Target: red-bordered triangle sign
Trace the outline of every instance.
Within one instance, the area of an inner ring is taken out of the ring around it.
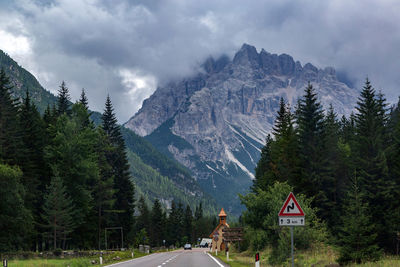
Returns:
[[[299,204],[298,203],[293,193],[291,192],[290,192],[279,213],[278,216],[305,216],[303,211]]]

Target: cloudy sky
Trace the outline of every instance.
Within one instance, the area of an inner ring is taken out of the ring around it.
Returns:
[[[85,87],[92,109],[102,111],[106,94],[111,96],[119,120],[122,124],[139,109],[143,100],[149,96],[159,84],[191,74],[205,58],[211,55],[216,56],[225,53],[231,56],[245,43],[253,45],[260,51],[262,47],[268,52],[289,54],[304,64],[310,62],[319,67],[332,66],[354,83],[355,87],[360,88],[366,76],[370,78],[375,88],[384,92],[390,101],[395,102],[400,94],[400,1],[379,0],[307,1],[271,0],[267,1],[233,0],[74,0],[0,0],[0,48],[11,56],[21,65],[34,74],[46,89],[55,93],[62,80],[66,81],[74,101],[78,99],[81,89]]]

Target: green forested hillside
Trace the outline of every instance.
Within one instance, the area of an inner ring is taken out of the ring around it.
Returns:
[[[56,97],[51,93],[43,88],[34,76],[29,72],[20,66],[14,60],[1,50],[0,51],[0,69],[4,69],[5,73],[10,79],[12,85],[14,86],[13,91],[13,96],[21,100],[25,96],[25,92],[28,90],[31,97],[33,101],[36,105],[40,113],[44,112],[48,104],[52,105],[52,104],[56,102]]]
[[[203,201],[204,209],[205,213],[214,212],[217,205],[213,204],[206,205],[206,203],[214,203],[209,196],[205,196],[203,192],[200,188],[187,169],[174,160],[172,160],[162,154],[147,141],[130,130],[121,126],[121,130],[131,159],[140,159],[140,171],[136,168],[131,168],[132,174],[135,178],[135,182],[139,182],[136,188],[137,192],[144,192],[149,194],[148,199],[153,200],[156,198],[165,198],[167,195],[170,201],[171,197],[188,204],[193,204]],[[25,97],[26,91],[28,91],[32,102],[35,104],[41,114],[44,113],[48,105],[52,106],[57,103],[57,97],[43,88],[33,75],[23,68],[4,52],[0,50],[0,69],[4,69],[5,72],[13,86],[12,91],[12,95],[20,101]],[[153,185],[157,183],[157,179],[165,179],[170,186],[164,193],[163,188],[155,188],[150,185],[147,185],[145,181],[153,183]],[[90,117],[96,125],[101,124],[101,112],[92,111]],[[141,179],[141,176],[146,177],[146,179]],[[130,164],[136,164],[133,160]],[[178,195],[171,194],[172,191]],[[185,195],[192,196],[184,198]]]
[[[151,167],[145,164],[142,159],[132,152],[128,150],[128,159],[130,164],[130,168],[133,180],[137,188],[138,195],[143,195],[147,202],[152,202],[157,198],[169,208],[173,200],[192,207],[197,207],[201,202],[204,210],[204,215],[216,216],[217,212],[215,204],[212,199],[198,197],[192,194],[188,194],[184,191],[176,186],[168,177],[162,175]]]

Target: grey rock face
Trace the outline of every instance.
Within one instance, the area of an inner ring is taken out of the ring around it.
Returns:
[[[260,149],[264,144],[266,136],[271,130],[279,105],[280,96],[293,106],[297,103],[297,99],[303,95],[308,82],[313,84],[324,107],[332,104],[338,114],[349,115],[357,99],[358,92],[338,80],[334,68],[319,69],[309,63],[302,66],[300,62],[295,62],[291,56],[285,54],[279,55],[267,53],[264,49],[259,54],[255,47],[244,44],[231,61],[225,56],[217,60],[210,58],[203,65],[205,72],[191,78],[159,88],[149,99],[145,100],[142,108],[124,125],[143,136],[147,136],[169,119],[173,119],[173,125],[169,128],[172,135],[189,143],[190,147],[181,147],[175,144],[165,144],[171,154],[180,162],[191,169],[201,185],[212,193],[219,194],[228,187],[232,188],[231,197],[239,191],[243,192],[251,183],[251,179],[260,154]],[[231,204],[231,209],[235,209],[235,204]],[[221,200],[222,205],[226,201]]]

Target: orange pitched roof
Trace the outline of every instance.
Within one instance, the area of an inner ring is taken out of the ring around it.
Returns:
[[[226,217],[227,215],[222,207],[221,211],[218,216],[221,217]]]

